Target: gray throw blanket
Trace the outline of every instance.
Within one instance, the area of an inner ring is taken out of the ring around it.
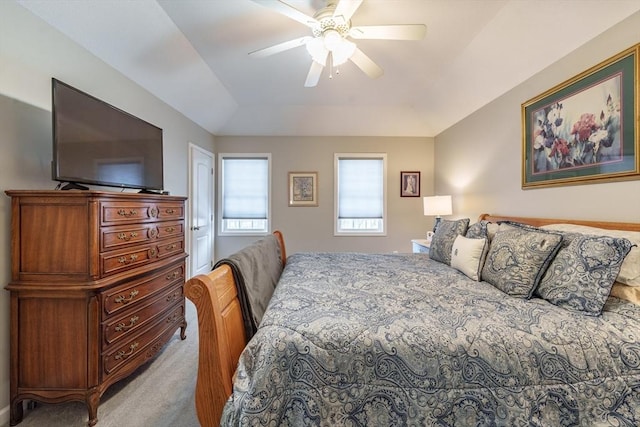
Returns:
[[[278,240],[274,235],[270,235],[219,261],[215,264],[214,269],[221,265],[229,265],[231,269],[238,288],[239,300],[241,306],[247,340],[251,338],[255,333],[274,291],[283,269],[281,258],[281,252]]]

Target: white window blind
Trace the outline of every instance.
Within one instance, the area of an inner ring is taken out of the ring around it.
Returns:
[[[339,198],[339,207],[338,218],[383,218],[383,164],[382,159],[339,159],[339,186],[338,190]]]
[[[268,170],[267,159],[237,158],[225,158],[223,166],[223,219],[267,219]]]
[[[221,232],[267,232],[269,215],[269,157],[260,155],[239,157],[230,154],[221,156],[221,217],[222,223]]]
[[[385,166],[386,154],[369,154],[365,155],[349,154],[336,154],[336,234],[384,234],[385,200]]]

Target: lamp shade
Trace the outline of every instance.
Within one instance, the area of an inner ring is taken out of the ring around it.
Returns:
[[[438,217],[444,215],[452,215],[452,199],[450,195],[443,196],[433,196],[423,197],[424,216],[434,216]]]

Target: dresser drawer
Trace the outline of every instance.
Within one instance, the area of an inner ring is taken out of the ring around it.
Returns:
[[[184,221],[167,221],[169,222],[156,223],[156,227],[158,234],[159,239],[167,238],[175,236],[184,236]]]
[[[107,376],[112,375],[122,370],[139,366],[147,360],[155,356],[160,349],[165,345],[178,327],[184,324],[184,304],[180,304],[163,316],[146,331],[105,352],[102,358],[103,375]]]
[[[164,312],[168,310],[179,301],[184,301],[184,294],[182,282],[173,286],[158,297],[149,298],[129,306],[134,310],[118,317],[109,317],[103,325],[104,348],[106,349],[115,342],[136,333],[151,323],[155,322],[159,316],[167,315]]]
[[[125,250],[108,252],[100,255],[102,276],[105,276],[125,270],[154,262],[161,258],[175,254],[182,253],[184,249],[184,240],[180,238],[178,239],[170,239],[130,248]]]
[[[100,251],[103,252],[116,249],[127,245],[151,242],[159,239],[168,238],[174,236],[182,236],[184,229],[184,224],[180,221],[167,221],[169,222],[146,223],[125,225],[106,227],[101,227],[101,246]]]
[[[170,240],[158,242],[156,246],[158,251],[158,257],[161,258],[169,256],[178,253],[184,252],[184,239],[179,239],[177,240]]]
[[[105,225],[136,222],[154,220],[158,219],[159,210],[156,203],[140,201],[102,201],[100,205],[101,224]]]
[[[109,316],[121,312],[126,309],[131,305],[136,304],[166,289],[177,282],[181,284],[184,282],[184,263],[168,269],[162,270],[156,274],[112,288],[101,293],[103,312],[105,316]]]
[[[173,220],[184,219],[184,207],[182,203],[169,202],[157,203],[158,214],[157,215],[158,219],[163,220]]]
[[[100,215],[101,225],[111,225],[138,222],[147,222],[159,220],[178,220],[184,218],[184,208],[182,203],[178,202],[150,202],[130,200],[120,200],[116,201],[104,201],[100,203]]]

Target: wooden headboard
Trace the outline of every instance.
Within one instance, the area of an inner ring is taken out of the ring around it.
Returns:
[[[633,231],[640,231],[640,223],[613,222],[564,219],[555,219],[526,217],[519,217],[485,214],[481,214],[478,220],[486,220],[492,222],[505,221],[505,220],[523,223],[538,227],[551,224],[560,224],[558,223],[581,225],[606,229]]]
[[[191,278],[185,285],[185,294],[196,306],[198,318],[199,338],[199,355],[197,381],[195,395],[195,403],[199,421],[203,427],[219,426],[223,407],[232,393],[233,377],[240,355],[246,344],[246,339],[236,287],[231,270],[226,264],[209,273]],[[640,223],[609,222],[597,221],[550,219],[483,214],[478,219],[494,222],[506,220],[515,221],[535,226],[539,226],[557,223],[568,223],[608,229],[614,229],[630,231],[640,231]],[[285,244],[281,232],[275,231],[281,247],[283,267],[286,260]]]

